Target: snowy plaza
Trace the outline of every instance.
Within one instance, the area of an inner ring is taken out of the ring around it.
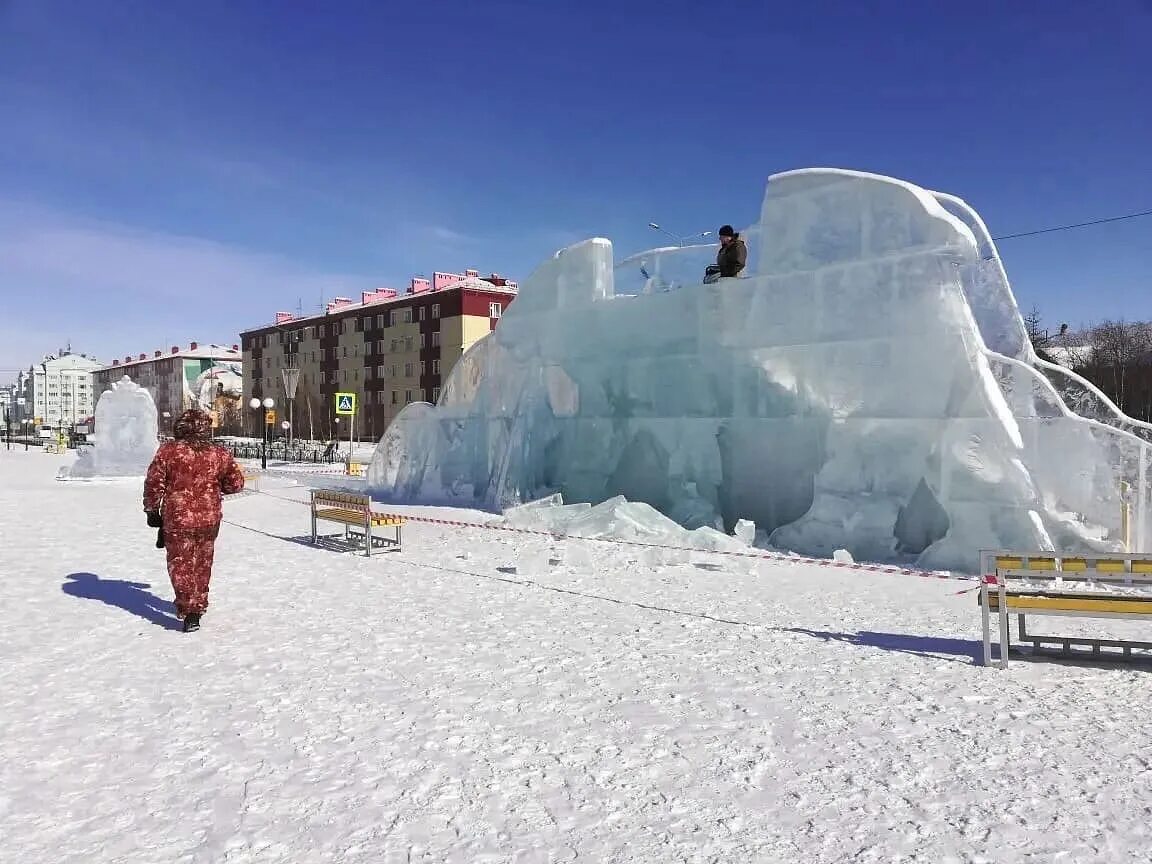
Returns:
[[[1143,861],[1152,842],[1144,814],[1152,802],[1144,667],[1018,662],[1005,673],[979,666],[979,617],[971,583],[774,560],[697,555],[661,562],[628,546],[569,539],[551,565],[546,540],[533,535],[411,522],[401,552],[365,557],[308,546],[307,492],[325,477],[272,466],[259,491],[227,499],[206,628],[190,637],[176,631],[162,552],[152,549],[136,480],[58,482],[56,472],[70,458],[0,448],[0,516],[6,553],[0,648],[0,858],[15,862],[536,862]],[[408,507],[403,514],[484,524],[493,514]],[[1143,635],[1137,626],[1103,623],[1111,633]]]

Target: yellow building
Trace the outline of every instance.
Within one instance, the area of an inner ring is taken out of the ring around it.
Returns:
[[[439,400],[440,389],[454,365],[470,346],[493,329],[503,312],[516,296],[516,285],[494,274],[482,279],[474,270],[463,275],[436,273],[432,280],[413,279],[407,294],[387,289],[363,293],[359,303],[343,297],[332,301],[323,314],[301,317],[281,312],[274,323],[244,331],[241,335],[245,405],[252,396],[274,398],[281,420],[293,413],[294,437],[327,439],[349,435],[347,417],[335,424],[334,399],[337,392],[357,393],[356,437],[376,440],[407,403]],[[295,398],[288,412],[285,371],[299,370]]]

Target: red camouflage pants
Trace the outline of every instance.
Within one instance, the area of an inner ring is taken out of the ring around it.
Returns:
[[[214,543],[219,531],[219,525],[208,528],[169,531],[165,530],[164,535],[169,576],[175,593],[175,603],[178,616],[182,618],[190,613],[203,614],[208,606],[208,597],[214,554]]]

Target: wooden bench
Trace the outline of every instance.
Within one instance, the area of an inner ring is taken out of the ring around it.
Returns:
[[[978,602],[982,612],[984,665],[992,665],[991,616],[997,614],[999,621],[999,667],[1006,668],[1011,647],[1007,616],[1014,613],[1018,619],[1018,641],[1032,643],[1034,653],[1040,653],[1043,644],[1058,644],[1066,656],[1080,655],[1098,659],[1104,656],[1130,658],[1132,648],[1152,649],[1152,642],[1029,634],[1026,624],[1026,615],[1108,618],[1139,620],[1152,619],[1152,554],[1116,553],[1066,556],[1050,552],[982,551],[981,556],[982,583]],[[1146,589],[1148,593],[1109,591],[1118,587]],[[1073,646],[1090,646],[1091,652],[1073,650]],[[1104,647],[1121,649],[1120,653],[1113,651],[1101,652]]]
[[[330,521],[345,525],[345,538],[352,536],[362,537],[366,556],[370,556],[374,545],[384,546],[397,551],[401,548],[403,517],[373,512],[371,499],[368,495],[320,490],[312,490],[311,495],[311,514],[312,544],[318,543],[318,521]],[[374,529],[391,528],[394,532],[394,537],[383,537],[375,534]]]

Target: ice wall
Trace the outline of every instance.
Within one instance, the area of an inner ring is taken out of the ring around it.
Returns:
[[[706,250],[658,250],[614,265],[610,242],[596,238],[561,251],[531,275],[496,329],[461,360],[446,383],[439,406],[411,405],[390,426],[369,469],[368,486],[381,497],[505,506],[560,491],[566,501],[600,502],[617,495],[649,503],[683,525],[730,528],[738,518],[753,519],[782,548],[823,556],[845,547],[858,559],[916,561],[921,565],[975,569],[978,549],[996,547],[1116,548],[1108,513],[1120,513],[1108,447],[1062,412],[1023,428],[1016,413],[1037,420],[1036,401],[1014,407],[984,337],[1025,367],[1032,358],[1009,287],[979,217],[962,202],[890,178],[833,169],[809,169],[771,177],[758,224],[745,233],[751,243],[747,277],[699,285]],[[1049,486],[1064,441],[1094,468],[1059,490]]]
[[[144,475],[158,447],[158,424],[155,404],[149,393],[125,376],[101,395],[96,405],[94,445],[82,448],[75,463],[69,468],[61,469],[61,476],[75,478],[112,477],[135,477]]]

